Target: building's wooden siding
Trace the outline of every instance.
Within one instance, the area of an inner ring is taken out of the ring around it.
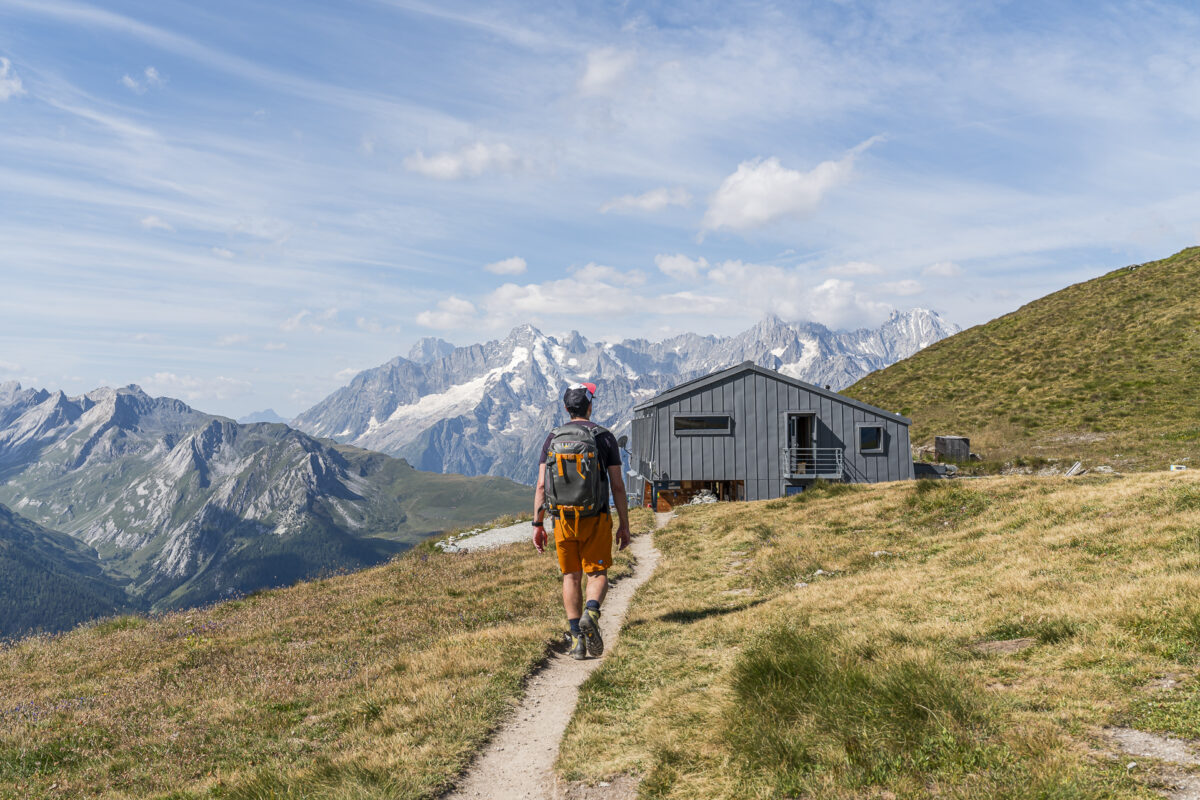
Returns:
[[[747,500],[772,498],[782,495],[787,481],[783,474],[781,452],[787,443],[786,414],[792,411],[813,414],[815,447],[843,449],[845,481],[872,482],[911,479],[913,475],[907,425],[892,416],[875,413],[749,369],[639,411],[632,428],[635,464],[640,475],[656,481],[709,480],[744,480]],[[732,416],[733,426],[731,434],[675,436],[672,421],[675,414],[724,413]],[[863,423],[883,426],[885,450],[879,454],[859,454],[857,426]]]

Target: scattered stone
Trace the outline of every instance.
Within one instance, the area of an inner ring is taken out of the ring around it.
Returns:
[[[1185,677],[1182,673],[1169,673],[1153,680],[1146,684],[1145,690],[1172,690],[1178,687],[1181,682]]]
[[[1184,765],[1200,765],[1200,757],[1194,748],[1195,743],[1170,736],[1156,734],[1129,728],[1109,728],[1105,733],[1125,754],[1146,758],[1151,758],[1168,763]]]
[[[879,558],[887,556],[892,556],[895,554],[886,550],[879,550],[871,553],[873,558]]]
[[[1110,466],[1106,465],[1101,465],[1099,466],[1093,467],[1091,471],[1104,474],[1109,474],[1114,473],[1115,470]]]
[[[800,582],[795,583],[795,588],[806,588],[809,584],[805,582],[802,581]]]
[[[1032,637],[1022,637],[1017,639],[985,641],[978,642],[970,646],[970,649],[978,653],[987,654],[1007,654],[1019,652],[1035,645],[1038,641]]]

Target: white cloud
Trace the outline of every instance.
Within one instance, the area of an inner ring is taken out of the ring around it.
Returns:
[[[222,376],[210,378],[200,378],[188,375],[179,375],[169,372],[159,372],[139,382],[145,390],[152,395],[159,396],[163,395],[183,399],[189,402],[203,400],[224,401],[248,394],[253,386],[248,381]]]
[[[174,227],[156,215],[148,215],[140,220],[141,226],[148,230],[157,230],[174,231]]]
[[[234,258],[235,254],[230,250],[226,248],[214,247],[211,250],[214,255],[227,260]]]
[[[0,360],[0,371],[7,372],[19,372],[23,370],[22,366],[13,362]]]
[[[415,319],[417,323],[426,327],[442,329],[454,328],[465,324],[473,318],[476,312],[475,305],[453,295],[437,303],[437,310],[420,312]]]
[[[221,347],[226,347],[238,344],[243,344],[249,341],[249,337],[244,334],[229,334],[218,338],[216,344]]]
[[[702,271],[707,270],[709,265],[707,261],[702,257],[698,259],[693,259],[681,254],[670,255],[660,254],[655,257],[655,263],[660,271],[672,277],[692,279],[699,277]]]
[[[470,177],[477,177],[487,172],[513,172],[526,164],[508,144],[490,144],[477,142],[455,151],[426,156],[420,151],[403,159],[403,165],[407,170],[440,180],[452,180]]]
[[[512,257],[485,265],[483,269],[488,272],[500,275],[516,275],[524,273],[527,268],[527,263],[522,257]]]
[[[610,200],[600,207],[600,213],[636,211],[655,212],[672,205],[685,207],[689,206],[692,200],[691,194],[681,187],[670,188],[662,186],[639,195],[626,195]]]
[[[304,309],[280,324],[280,330],[287,332],[292,332],[303,329],[317,334],[324,333],[325,326],[313,321],[318,318],[327,320],[331,318],[327,311],[319,317],[309,310]]]
[[[634,65],[636,58],[633,53],[606,47],[588,53],[585,71],[578,83],[577,88],[580,94],[586,96],[603,94],[613,89],[625,73]]]
[[[860,277],[879,276],[885,273],[879,266],[868,262],[854,261],[829,267],[824,272],[833,275],[843,277]]]
[[[122,76],[120,83],[137,94],[144,94],[148,87],[160,87],[164,85],[165,81],[155,67],[149,65],[143,72],[143,79],[139,81],[128,74]]]
[[[850,150],[839,160],[823,162],[809,172],[788,169],[775,157],[742,162],[734,173],[727,177],[711,198],[702,223],[702,232],[722,229],[745,230],[761,227],[785,218],[799,218],[812,213],[830,190],[846,182],[851,174],[856,157],[882,137],[873,137]]]
[[[900,296],[911,296],[919,293],[924,290],[922,286],[917,280],[907,279],[881,284],[879,288],[885,293]]]
[[[360,368],[349,367],[341,370],[333,374],[333,378],[340,383],[347,383],[362,371]]]
[[[646,274],[636,270],[625,272],[603,265],[591,263],[571,271],[569,277],[544,282],[521,285],[508,283],[492,291],[483,302],[489,325],[502,326],[518,319],[527,320],[532,317],[566,315],[574,318],[625,315],[642,306],[644,299],[632,289],[646,283]]]
[[[363,136],[360,142],[359,149],[360,153],[368,157],[374,155],[376,144],[374,138]]]
[[[815,321],[834,328],[862,324],[866,321],[879,321],[893,308],[889,304],[871,299],[851,281],[828,278],[818,284],[800,269],[748,263],[734,260],[720,263],[709,271],[708,277],[722,296],[731,300],[730,311],[741,315],[772,313],[786,319]]]
[[[962,268],[954,262],[946,261],[942,261],[931,265],[925,268],[921,274],[926,277],[956,278],[962,276],[963,272]]]
[[[264,350],[271,351],[279,351],[287,349],[287,344],[282,342],[272,342],[274,341],[265,343]]]
[[[18,96],[25,93],[21,80],[17,74],[12,70],[10,60],[0,56],[0,101],[4,101],[14,96]]]

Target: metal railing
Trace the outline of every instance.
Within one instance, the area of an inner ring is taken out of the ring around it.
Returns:
[[[782,465],[785,478],[820,478],[830,480],[839,480],[843,477],[844,467],[844,454],[841,448],[797,448],[782,448]]]

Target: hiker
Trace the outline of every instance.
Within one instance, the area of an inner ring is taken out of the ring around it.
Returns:
[[[548,510],[554,517],[555,548],[563,578],[563,602],[569,626],[570,655],[577,660],[603,654],[603,642],[599,627],[600,609],[608,589],[607,570],[611,564],[613,535],[609,501],[610,487],[620,520],[616,536],[621,551],[629,545],[630,535],[626,492],[622,474],[622,461],[618,443],[609,431],[590,420],[596,385],[588,383],[569,386],[562,400],[571,420],[550,432],[541,448],[533,524],[533,543],[540,554],[549,540],[543,522]],[[588,574],[586,607],[582,595],[582,573]]]

